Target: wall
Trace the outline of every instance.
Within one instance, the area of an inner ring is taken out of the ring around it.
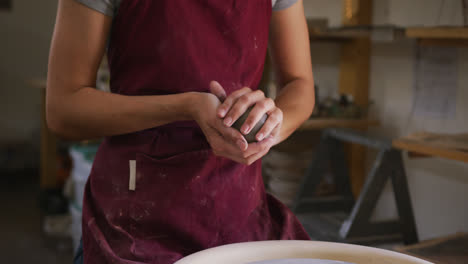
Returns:
[[[377,118],[382,122],[382,126],[373,132],[390,137],[399,137],[412,132],[424,130],[447,133],[468,132],[468,74],[468,48],[459,48],[459,72],[456,119],[450,120],[445,120],[415,117],[411,117],[414,74],[414,55],[416,43],[412,40],[403,40],[385,44],[374,43],[372,47],[370,82],[370,97],[375,103],[371,115]],[[405,162],[413,206],[419,234],[421,239],[427,239],[462,231],[468,231],[468,208],[466,204],[468,200],[468,164],[436,158],[412,159],[405,158]],[[434,5],[441,4],[439,0],[423,1],[427,5],[422,5],[421,1],[386,0],[375,0],[374,13],[374,20],[382,24],[389,22],[396,23],[403,26],[412,26],[428,22],[434,15]],[[312,52],[315,76],[319,85],[324,83],[326,89],[332,89],[337,84],[339,48],[334,43],[332,46],[321,43],[312,45]],[[392,194],[388,185],[375,211],[375,217],[381,219],[391,218],[397,215]],[[313,12],[313,10],[326,9],[323,5],[324,1],[315,1],[303,0],[306,7],[306,15],[310,17],[322,17],[324,13],[335,24],[341,17],[341,12]],[[442,11],[440,22],[446,24],[450,22],[451,7],[455,1],[446,1],[446,6]],[[334,0],[330,7],[336,8],[337,4]],[[454,16],[453,23],[458,19]],[[411,13],[409,10],[419,10]],[[368,153],[371,159],[373,153]]]
[[[340,59],[340,43],[332,41],[311,42],[311,53],[313,62],[315,83],[319,88],[319,99],[329,96],[332,96],[337,93],[339,79],[338,78],[339,70],[337,66]],[[307,18],[319,18],[328,19],[329,25],[331,27],[337,27],[341,25],[342,15],[342,8],[343,0],[328,0],[327,4],[323,4],[323,0],[304,0],[304,5],[305,13]]]
[[[28,85],[28,80],[36,78],[45,78],[47,70],[47,61],[50,41],[54,24],[57,0],[49,0],[32,1],[27,0],[14,0],[12,11],[0,11],[0,33],[2,37],[0,43],[0,138],[0,145],[13,142],[32,144],[37,144],[40,124],[40,89]]]
[[[374,0],[374,24],[394,25],[403,27],[414,26],[435,26],[440,25],[463,26],[462,5],[461,0],[388,0]],[[420,12],[422,8],[424,12]]]
[[[343,0],[325,0],[327,1],[319,0],[303,0],[305,12],[307,17],[322,18],[327,18],[329,21],[329,26],[333,27],[341,25],[342,11],[342,6]]]
[[[391,137],[397,137],[418,131],[428,131],[444,133],[460,133],[468,131],[468,105],[464,102],[468,101],[468,79],[465,73],[468,71],[468,48],[459,48],[459,73],[456,116],[454,119],[434,119],[411,115],[414,76],[413,71],[415,45],[414,41],[403,41],[390,44],[374,44],[373,48],[370,98],[376,102],[375,113],[373,113],[382,123],[382,127],[374,130],[381,134]],[[405,158],[405,162],[412,200],[419,233],[422,239],[430,238],[460,231],[468,231],[468,208],[465,204],[468,200],[468,164],[436,158],[414,159]],[[388,218],[396,215],[393,198],[388,187],[375,213],[378,218]]]

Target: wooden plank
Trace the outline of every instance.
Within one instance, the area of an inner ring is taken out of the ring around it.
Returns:
[[[415,27],[411,28],[406,28],[406,36],[410,38],[419,38],[442,39],[468,39],[468,27]]]
[[[370,37],[372,33],[372,29],[362,29],[358,28],[354,29],[348,28],[336,28],[332,29],[322,30],[315,28],[310,28],[309,31],[310,38],[316,40],[320,40],[343,41],[348,41],[353,39],[366,38]]]
[[[351,94],[353,97],[356,104],[364,107],[368,106],[369,99],[368,95],[370,62],[371,46],[370,39],[366,38],[367,39],[357,39],[343,44],[341,52],[340,70],[339,91],[342,94]]]
[[[366,128],[370,126],[379,126],[380,124],[379,120],[363,119],[328,119],[319,118],[315,119],[309,119],[298,129],[303,131],[310,130],[318,130],[328,128],[346,128],[361,129]]]
[[[445,148],[438,146],[434,146],[427,143],[414,140],[404,139],[397,139],[393,141],[393,146],[399,149],[409,151],[426,155],[444,158],[468,163],[468,152],[455,149]]]
[[[455,149],[464,151],[468,151],[468,133],[446,134],[441,133],[421,132],[416,132],[402,139],[406,139],[428,144],[435,147],[440,147],[448,149]]]
[[[310,28],[309,31],[309,37],[311,40],[326,41],[338,41],[336,42],[348,41],[354,38],[357,38],[358,36],[347,34],[331,33],[322,31],[322,30],[315,28]]]
[[[58,184],[57,173],[57,138],[48,128],[46,118],[46,93],[47,79],[32,79],[26,82],[32,87],[36,88],[41,89],[41,121],[40,164],[40,185],[42,189],[56,188]]]
[[[42,189],[54,188],[57,187],[58,182],[57,179],[57,142],[56,138],[49,130],[47,126],[46,118],[45,95],[46,93],[45,88],[41,90],[42,101],[41,118],[41,139],[40,160],[41,164],[40,173],[40,185]]]
[[[343,15],[343,25],[347,26],[366,25],[372,25],[372,4],[373,0],[344,0]]]
[[[343,43],[341,52],[340,69],[339,92],[343,94],[349,94],[353,96],[356,104],[362,107],[367,107],[369,100],[368,92],[369,88],[370,54],[371,56],[371,39],[368,37],[357,39]],[[352,144],[348,146],[348,160],[352,190],[356,198],[358,196],[365,181],[365,176],[366,148],[363,146]],[[344,4],[343,19],[344,26],[351,26],[368,25],[372,24],[372,0],[345,0]]]

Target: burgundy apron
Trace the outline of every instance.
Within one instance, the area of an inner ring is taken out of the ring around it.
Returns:
[[[309,239],[303,228],[292,213],[283,205],[265,192],[261,174],[261,161],[247,166],[214,155],[201,130],[195,122],[178,122],[134,133],[106,138],[100,147],[85,191],[83,218],[84,259],[86,264],[95,263],[147,263],[170,264],[189,254],[208,248],[231,243],[264,240],[295,239],[305,240]],[[269,26],[272,8],[272,0],[123,0],[114,21],[108,55],[111,72],[111,92],[127,95],[163,95],[195,91],[208,93],[210,80],[218,80],[226,89],[228,94],[245,86],[256,88],[260,81],[267,48]]]

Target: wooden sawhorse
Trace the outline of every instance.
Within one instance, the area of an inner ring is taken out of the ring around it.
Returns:
[[[316,153],[307,171],[293,206],[293,210],[298,216],[313,239],[364,244],[383,243],[398,241],[402,241],[406,244],[418,243],[418,238],[401,151],[393,148],[391,140],[379,139],[351,130],[335,129],[329,129],[324,131]],[[371,148],[378,149],[378,153],[360,194],[355,202],[352,194],[343,144],[345,142],[359,144]],[[395,220],[383,221],[370,221],[371,217],[377,202],[383,190],[387,180],[391,180],[399,217]],[[333,173],[338,195],[331,197],[315,197],[315,191],[324,174],[330,171]]]

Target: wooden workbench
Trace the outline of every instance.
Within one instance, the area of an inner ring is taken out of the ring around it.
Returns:
[[[413,153],[429,156],[439,157],[468,163],[468,134],[440,134],[423,132],[421,133],[416,133],[404,138],[393,140],[393,147]]]

